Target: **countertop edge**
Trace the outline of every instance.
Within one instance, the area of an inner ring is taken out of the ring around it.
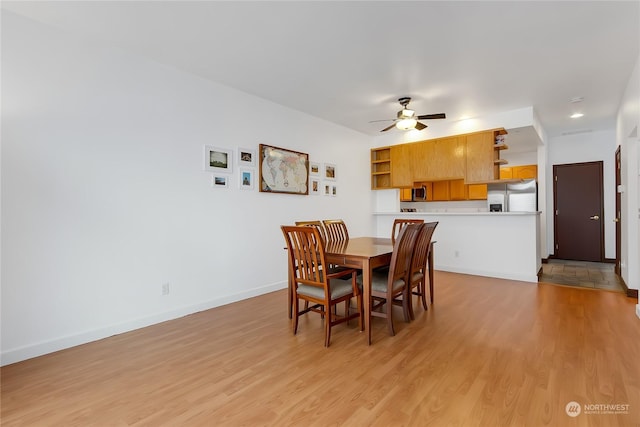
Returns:
[[[396,211],[392,212],[373,212],[373,216],[396,216],[400,215],[409,217],[414,216],[484,216],[527,216],[540,215],[542,211],[530,212],[490,212],[486,211],[480,212],[401,212]]]

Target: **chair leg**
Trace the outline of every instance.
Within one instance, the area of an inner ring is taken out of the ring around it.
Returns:
[[[393,322],[392,314],[392,310],[393,304],[392,299],[387,298],[386,304],[387,323],[390,336],[395,336],[395,332]]]
[[[424,281],[424,279],[420,284],[420,294],[422,302],[423,307],[425,311],[429,309],[428,308],[426,297],[426,285]]]
[[[411,319],[411,314],[409,310],[410,302],[411,301],[410,297],[406,299],[406,293],[403,297],[402,304],[404,319],[406,323],[409,323]]]
[[[294,322],[293,327],[293,331],[294,335],[297,334],[298,322],[299,314],[298,303],[299,305],[298,298],[294,296],[293,301],[293,318]]]
[[[412,287],[408,287],[404,297],[407,301],[408,307],[409,316],[410,320],[415,320],[415,317],[413,309],[413,294]]]
[[[349,325],[349,321],[350,309],[351,299],[345,301],[345,317],[347,318],[346,322],[348,326]]]
[[[331,331],[332,322],[333,322],[331,309],[329,306],[329,310],[325,310],[327,314],[326,313],[325,326],[325,347],[329,347],[330,343]],[[335,305],[334,308],[335,310]]]

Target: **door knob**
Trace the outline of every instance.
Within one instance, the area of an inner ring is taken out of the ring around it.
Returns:
[[[590,217],[590,220],[599,220],[599,216],[598,215],[594,215]]]
[[[618,223],[620,221],[619,218],[615,218],[614,220],[613,218],[613,222]]]

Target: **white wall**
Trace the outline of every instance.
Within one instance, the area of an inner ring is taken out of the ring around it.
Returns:
[[[617,142],[621,149],[621,177],[624,191],[621,195],[621,235],[621,275],[629,288],[636,289],[640,288],[640,146],[639,132],[640,124],[640,57],[639,55],[618,111],[616,132]],[[640,318],[640,303],[636,311]]]
[[[579,134],[550,138],[548,145],[548,162],[546,170],[546,180],[549,184],[546,196],[547,210],[546,215],[547,225],[547,241],[549,253],[555,253],[553,205],[553,166],[563,164],[603,161],[604,208],[605,258],[615,259],[615,225],[613,221],[615,217],[615,158],[616,143],[615,130],[610,131],[603,131]]]
[[[4,11],[2,15],[2,260],[1,343],[2,365],[285,287],[287,274],[284,241],[278,227],[298,219],[345,218],[352,236],[369,235],[373,229],[369,169],[369,137],[127,53],[113,48],[77,38]],[[238,190],[235,170],[228,190],[211,188],[211,174],[202,170],[203,145],[256,148],[260,142],[309,153],[311,161],[336,163],[338,197],[281,195]],[[170,283],[170,295],[161,296],[162,284]],[[235,111],[246,111],[248,116],[236,116]]]

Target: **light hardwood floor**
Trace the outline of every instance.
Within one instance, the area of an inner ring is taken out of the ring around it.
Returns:
[[[373,345],[367,346],[355,322],[333,328],[331,348],[323,348],[322,322],[316,314],[301,319],[298,335],[293,337],[286,312],[286,291],[276,292],[1,368],[2,426],[316,426],[640,426],[640,321],[635,314],[636,300],[617,293],[436,272],[435,304],[426,313],[418,305],[415,320],[407,325],[397,311],[395,337],[388,336],[384,320],[373,319]],[[630,405],[620,414],[581,414],[572,419],[564,409],[571,400],[583,405]]]

